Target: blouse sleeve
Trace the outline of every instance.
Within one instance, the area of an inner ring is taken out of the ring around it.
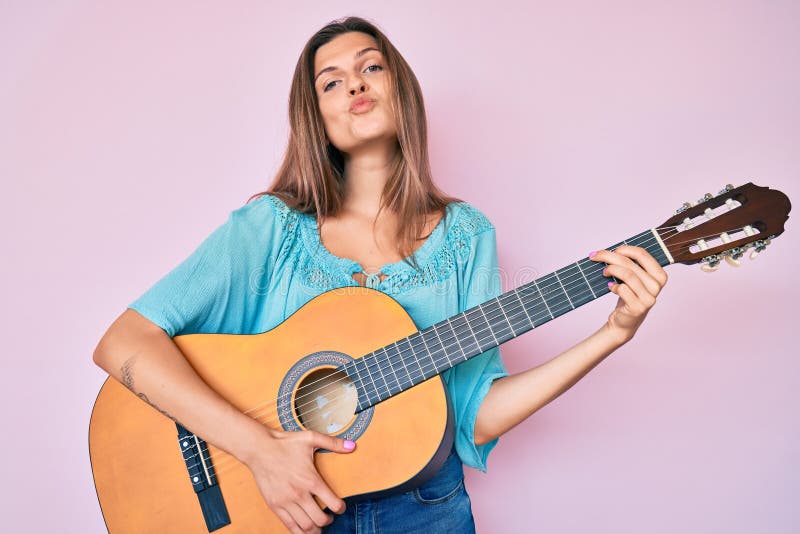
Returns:
[[[488,454],[498,442],[498,438],[481,445],[474,444],[474,429],[478,410],[493,381],[508,374],[497,346],[458,365],[451,369],[450,384],[451,399],[455,413],[456,429],[456,449],[463,463],[485,472]],[[494,227],[490,226],[472,237],[471,250],[463,269],[462,291],[459,297],[460,312],[500,295],[502,291],[497,255],[496,240]]]
[[[269,275],[282,241],[282,228],[272,203],[261,197],[230,213],[225,222],[218,227],[185,259],[128,306],[159,326],[170,336],[193,333],[239,333],[248,327],[242,323],[252,316],[259,289],[269,287]]]

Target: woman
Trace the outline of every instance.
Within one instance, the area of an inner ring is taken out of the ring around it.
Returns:
[[[509,377],[497,347],[442,373],[453,404],[456,432],[454,448],[441,470],[426,484],[405,493],[359,502],[344,501],[334,494],[315,470],[313,456],[318,447],[346,455],[354,450],[355,443],[312,431],[275,432],[231,406],[197,376],[170,337],[199,332],[256,333],[271,329],[313,297],[338,286],[362,284],[388,293],[404,307],[420,329],[500,294],[494,228],[482,213],[465,202],[443,195],[433,183],[428,162],[425,112],[420,88],[409,66],[380,30],[363,19],[352,17],[327,24],[308,41],[297,64],[290,94],[290,140],[282,166],[271,188],[240,207],[187,259],[142,295],[113,323],[95,350],[95,362],[156,408],[248,465],[268,505],[292,532],[375,530],[474,532],[469,498],[464,488],[462,462],[485,471],[486,457],[501,435],[563,392],[636,332],[666,281],[666,274],[647,252],[634,246],[593,253],[591,259],[609,264],[604,273],[625,283],[611,285],[620,300],[604,326],[582,342],[542,366]],[[335,515],[325,513],[314,500],[314,495]]]

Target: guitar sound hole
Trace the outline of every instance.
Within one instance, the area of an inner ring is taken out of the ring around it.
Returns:
[[[294,410],[301,425],[307,429],[327,434],[334,435],[343,432],[354,419],[358,400],[356,387],[346,374],[333,368],[322,368],[309,373],[299,384],[294,396]]]

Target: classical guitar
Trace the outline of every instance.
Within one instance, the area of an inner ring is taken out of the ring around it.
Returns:
[[[274,429],[289,431],[310,429],[359,442],[355,453],[343,455],[321,450],[314,455],[317,469],[337,496],[358,498],[407,491],[432,477],[444,461],[453,443],[453,415],[439,373],[610,292],[600,264],[584,258],[420,331],[402,307],[385,293],[359,286],[334,289],[313,298],[277,327],[256,335],[196,334],[174,336],[173,340],[206,383],[243,412]],[[110,533],[278,532],[286,529],[265,503],[247,467],[145,404],[116,380],[108,378],[101,389],[92,414],[89,432],[90,456],[98,497]],[[661,265],[703,263],[703,270],[715,270],[723,260],[736,265],[749,248],[756,255],[783,231],[791,205],[784,193],[750,183],[687,203],[659,227],[648,229],[609,248],[629,243],[647,249]]]

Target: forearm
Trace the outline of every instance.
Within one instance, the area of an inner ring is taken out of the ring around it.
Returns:
[[[255,436],[268,433],[266,427],[242,413],[211,389],[197,374],[172,340],[166,333],[133,310],[126,310],[109,329],[95,350],[94,361],[114,378],[121,382],[135,394],[166,416],[178,421],[184,426],[207,441],[241,459],[248,456]]]
[[[474,434],[474,442],[478,445],[488,442],[500,436],[524,420],[567,390],[597,365],[624,342],[610,332],[608,326],[603,326],[600,330],[571,348],[546,363],[523,372],[498,379],[493,382],[479,409],[476,420]]]

